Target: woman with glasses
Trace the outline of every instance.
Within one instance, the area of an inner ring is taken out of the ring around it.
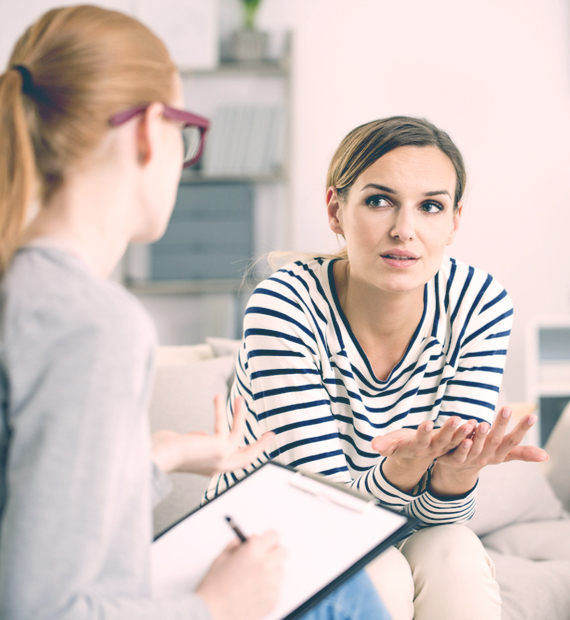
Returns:
[[[181,110],[181,88],[178,74],[163,44],[145,26],[125,15],[91,6],[77,6],[49,11],[26,31],[15,46],[6,71],[0,77],[0,422],[0,617],[4,620],[39,619],[254,619],[264,616],[277,601],[285,552],[273,531],[251,536],[245,544],[232,543],[213,564],[194,594],[160,600],[151,599],[149,566],[152,496],[160,498],[168,484],[164,471],[192,471],[209,474],[245,467],[270,446],[272,433],[243,448],[244,402],[236,401],[237,417],[232,430],[211,435],[160,432],[151,440],[146,409],[151,385],[155,336],[151,322],[136,300],[120,286],[107,280],[130,242],[149,242],[162,236],[172,210],[182,166],[196,162],[202,152],[208,120]],[[371,585],[363,577],[338,591],[334,604],[354,605],[357,613],[387,619]],[[223,404],[217,399],[217,428],[222,429]],[[331,609],[331,601],[313,612],[313,619]]]
[[[461,524],[473,516],[479,470],[488,464],[516,459],[539,461],[547,457],[542,449],[518,446],[537,416],[527,416],[508,434],[509,408],[503,408],[493,423],[514,311],[506,291],[488,274],[443,255],[459,229],[466,176],[462,156],[447,134],[422,118],[394,117],[366,123],[350,132],[340,144],[329,167],[326,197],[330,229],[345,239],[346,247],[335,256],[310,255],[288,264],[259,285],[250,299],[244,320],[244,342],[238,359],[232,397],[244,396],[247,407],[247,441],[253,443],[265,432],[276,432],[276,438],[261,461],[273,458],[286,464],[326,476],[377,497],[383,505],[419,518],[420,528],[386,557],[379,591],[396,620],[470,619],[485,620],[500,619],[501,600],[491,561],[476,536]],[[242,471],[220,474],[211,481],[207,495],[210,499],[246,474]]]

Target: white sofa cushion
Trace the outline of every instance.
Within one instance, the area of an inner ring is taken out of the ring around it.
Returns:
[[[206,342],[211,348],[215,357],[219,357],[229,355],[237,356],[241,347],[243,346],[243,340],[238,340],[223,338],[207,337]]]
[[[503,605],[502,610],[502,620],[569,620],[568,611],[570,607],[570,561],[546,561],[538,562],[489,550],[489,554],[495,565],[497,579],[500,585]]]
[[[487,466],[481,471],[477,494],[477,509],[473,519],[466,524],[478,535],[484,536],[508,525],[516,523],[538,521],[549,521],[564,518],[566,514],[560,501],[556,496],[539,466],[533,463],[514,461],[509,463]]]
[[[555,561],[564,561],[570,565],[570,518],[551,521],[540,521],[517,523],[504,527],[481,538],[485,547],[506,555],[516,556],[538,562],[554,560]]]

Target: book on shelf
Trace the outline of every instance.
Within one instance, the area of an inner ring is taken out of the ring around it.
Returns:
[[[281,167],[283,158],[283,111],[281,106],[234,105],[221,107],[215,112],[212,127],[205,151],[202,169],[203,176],[251,176],[272,174]]]

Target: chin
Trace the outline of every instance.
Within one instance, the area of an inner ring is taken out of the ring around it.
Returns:
[[[136,243],[147,244],[152,243],[159,240],[164,234],[166,229],[166,226],[161,227],[153,230],[144,231],[137,233],[131,238],[130,243]]]

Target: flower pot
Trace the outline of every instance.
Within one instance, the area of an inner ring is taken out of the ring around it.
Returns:
[[[230,48],[232,59],[236,61],[260,61],[266,58],[268,39],[268,33],[252,29],[242,29],[234,32],[231,37]]]

